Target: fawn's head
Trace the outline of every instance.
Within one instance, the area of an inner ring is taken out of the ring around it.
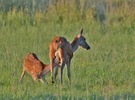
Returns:
[[[86,38],[82,35],[83,33],[83,28],[79,34],[77,34],[78,42],[79,46],[83,47],[84,49],[89,50],[90,48],[90,47],[86,41]]]

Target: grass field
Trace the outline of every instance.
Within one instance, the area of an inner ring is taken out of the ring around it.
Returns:
[[[38,100],[48,99],[48,100],[52,99],[56,100],[63,99],[68,100],[72,99],[103,100],[120,100],[118,99],[125,100],[135,100],[135,23],[128,25],[108,25],[104,31],[100,27],[98,22],[94,21],[91,23],[83,22],[79,22],[67,24],[60,25],[58,24],[50,23],[32,26],[30,25],[19,25],[21,26],[15,25],[11,26],[9,25],[1,26],[0,29],[0,76],[1,74],[0,83],[0,99],[3,100],[15,99]],[[91,47],[89,51],[79,48],[75,53],[71,63],[71,76],[72,84],[69,86],[66,75],[66,68],[65,66],[63,78],[64,79],[63,88],[60,88],[59,76],[54,86],[50,84],[50,73],[46,77],[48,84],[45,84],[34,82],[31,77],[27,73],[24,77],[22,82],[19,82],[19,80],[22,70],[23,59],[28,52],[33,52],[37,54],[40,60],[47,64],[49,63],[48,50],[49,43],[54,36],[60,35],[65,37],[71,42],[76,34],[80,31],[83,26],[84,30],[84,36],[86,37],[87,41]]]

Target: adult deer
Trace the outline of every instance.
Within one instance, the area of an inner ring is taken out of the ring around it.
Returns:
[[[83,34],[83,28],[80,33],[75,36],[74,39],[71,44],[66,40],[66,38],[58,36],[54,38],[51,42],[49,46],[49,52],[50,62],[51,78],[51,82],[54,83],[53,78],[53,63],[55,60],[56,58],[59,62],[60,60],[59,68],[60,66],[60,82],[62,86],[62,79],[63,69],[66,63],[67,67],[67,74],[69,82],[71,83],[70,80],[71,82],[70,77],[70,63],[73,56],[73,54],[78,48],[80,46],[87,50],[91,49],[90,48],[90,47],[86,41],[85,37],[81,34]],[[58,73],[58,67],[56,67],[55,75],[55,79]]]

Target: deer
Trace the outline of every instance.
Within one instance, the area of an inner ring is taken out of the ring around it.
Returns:
[[[78,48],[80,46],[85,49],[88,50],[90,49],[90,47],[86,41],[86,38],[82,35],[83,33],[83,28],[74,38],[72,42],[73,43],[68,42],[66,38],[59,36],[54,37],[50,43],[49,48],[49,52],[50,64],[51,78],[51,82],[53,85],[54,81],[54,80],[58,74],[58,66],[60,69],[60,81],[61,87],[63,82],[62,79],[63,69],[66,63],[67,69],[67,74],[69,82],[71,85],[70,72],[70,66],[71,60],[73,56],[73,54]],[[53,64],[55,61],[56,59],[59,63],[57,68],[56,66],[55,74],[54,75],[54,79],[53,77]]]
[[[25,56],[23,66],[23,70],[21,75],[20,80],[21,81],[25,74],[26,71],[30,76],[31,74],[31,78],[32,77],[34,81],[41,81],[43,83],[47,83],[45,77],[45,76],[49,71],[50,73],[50,64],[45,64],[39,60],[36,54],[34,53],[29,53]],[[60,62],[55,60],[54,64],[53,62],[53,67],[58,66],[59,63]]]

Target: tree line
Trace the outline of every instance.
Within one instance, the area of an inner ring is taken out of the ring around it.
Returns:
[[[104,24],[104,21],[109,19],[110,23],[112,21],[122,21],[126,19],[133,20],[134,20],[135,6],[135,1],[133,0],[0,0],[0,12],[2,17],[4,12],[4,16],[7,15],[10,17],[14,17],[21,16],[26,17],[25,19],[29,20],[30,22],[35,23],[46,21],[54,21],[60,23],[60,24],[64,22],[71,22],[81,20],[85,20],[90,21],[94,19],[98,20],[101,24]],[[15,19],[13,18],[7,18],[10,19]]]

